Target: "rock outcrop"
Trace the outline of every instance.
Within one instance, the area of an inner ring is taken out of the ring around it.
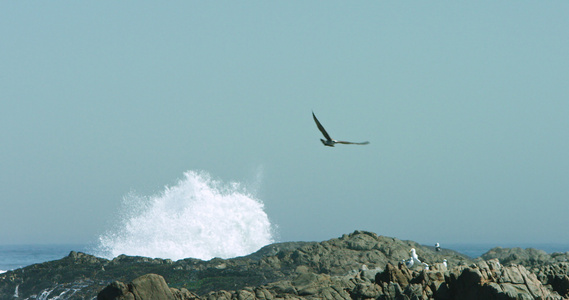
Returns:
[[[199,299],[196,295],[190,292],[186,289],[179,290],[174,288],[169,288],[162,276],[154,274],[147,274],[137,278],[127,285],[121,282],[116,281],[112,283],[104,289],[98,294],[97,299],[102,300],[110,300],[119,299],[124,300],[147,299],[180,300],[185,299],[190,300],[195,299]]]
[[[231,259],[216,258],[208,261],[189,258],[177,261],[121,255],[113,260],[109,260],[78,252],[72,252],[63,259],[34,265],[0,274],[0,299],[13,299],[14,294],[23,299],[92,299],[98,295],[102,299],[144,299],[155,293],[162,299],[267,299],[285,298],[368,299],[460,299],[467,294],[482,296],[495,295],[503,300],[509,297],[542,297],[556,299],[561,296],[569,297],[569,262],[565,262],[564,254],[549,254],[523,250],[527,257],[517,250],[500,249],[486,254],[499,256],[495,259],[472,259],[451,250],[435,251],[434,247],[427,247],[411,241],[404,241],[363,231],[356,231],[341,237],[321,242],[304,242],[278,243],[269,245],[250,255]],[[410,248],[415,248],[420,259],[430,265],[430,271],[418,263],[409,270],[401,261],[410,257]],[[448,268],[442,263],[445,258],[448,263]]]
[[[376,270],[372,281],[364,275],[366,270],[362,270],[358,273],[342,276],[332,276],[325,274],[317,274],[301,269],[292,280],[283,280],[256,287],[249,287],[234,291],[219,290],[199,297],[186,291],[175,299],[186,300],[205,299],[209,300],[276,299],[351,299],[355,300],[366,299],[473,299],[563,299],[569,297],[566,276],[552,288],[544,286],[537,276],[520,265],[503,266],[497,259],[488,261],[482,261],[477,265],[452,267],[449,271],[442,264],[439,269],[417,271],[408,269],[404,264],[393,265],[389,262],[383,271]],[[108,297],[110,290],[125,289],[126,284],[115,282],[99,293],[98,300],[132,299],[136,300],[153,299],[173,299],[172,293],[165,285],[155,289],[154,298],[146,298],[141,295],[136,295],[132,298],[122,298],[123,294],[114,293],[115,297]],[[151,290],[152,282],[148,281],[146,287],[140,285],[141,280],[137,279],[127,286],[132,287],[137,281],[138,289]],[[158,275],[153,275],[155,281],[163,282]]]
[[[552,264],[562,262],[569,262],[569,252],[563,253],[557,253],[549,254],[542,250],[530,248],[525,249],[519,248],[510,248],[494,247],[480,257],[482,260],[488,260],[496,258],[503,264],[519,264],[527,267],[540,266],[546,264]]]

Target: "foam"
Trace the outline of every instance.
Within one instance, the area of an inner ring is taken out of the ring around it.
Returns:
[[[189,257],[207,260],[215,257],[228,258],[247,255],[273,242],[271,224],[265,211],[263,203],[248,192],[238,183],[234,182],[227,184],[212,179],[207,172],[187,171],[175,186],[165,188],[161,194],[155,196],[143,197],[131,193],[124,197],[121,217],[118,225],[99,237],[100,244],[97,255],[110,258],[123,254],[134,256],[156,257],[176,260]]]

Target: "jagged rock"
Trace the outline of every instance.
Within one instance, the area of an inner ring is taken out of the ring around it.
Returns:
[[[391,300],[389,299],[403,299],[403,292],[399,284],[395,282],[391,282],[389,283],[382,283],[382,289],[385,293],[381,299]]]
[[[536,275],[530,272],[523,266],[514,265],[505,267],[500,264],[497,259],[486,262],[482,261],[472,267],[458,266],[445,271],[433,270],[410,271],[401,263],[397,268],[390,264],[386,266],[385,271],[376,276],[376,285],[381,286],[386,299],[396,299],[404,296],[410,299],[561,299],[561,296],[545,286],[539,281]],[[569,276],[566,281],[557,285],[558,291],[566,296],[566,291],[562,288],[565,282],[569,282]],[[355,291],[357,296],[362,295],[363,286],[359,285]]]
[[[402,293],[412,299],[430,299],[432,295],[432,292],[430,292],[428,296],[427,293],[424,289],[424,288],[428,288],[428,286],[424,287],[423,285],[419,284],[409,284]]]
[[[371,298],[375,299],[382,295],[383,295],[383,290],[381,286],[376,284],[362,283],[358,283],[351,292],[352,298],[355,299],[367,299]]]
[[[131,300],[129,299],[138,300],[157,299],[172,300],[176,299],[162,276],[154,274],[146,274],[132,281],[128,286],[120,282],[114,282],[98,294],[97,299],[100,300]],[[182,297],[185,293],[177,293],[178,296]]]
[[[175,261],[122,255],[110,261],[79,252],[72,252],[61,260],[39,264],[0,274],[0,299],[11,299],[17,286],[20,297],[34,299],[42,298],[75,299],[92,299],[98,294],[101,299],[135,299],[144,293],[151,294],[157,291],[172,299],[185,300],[210,299],[346,299],[502,299],[536,297],[559,299],[561,295],[569,298],[569,262],[565,261],[566,254],[558,253],[549,255],[539,251],[498,249],[489,252],[487,257],[494,255],[496,259],[485,261],[481,259],[474,261],[467,257],[447,249],[436,251],[431,247],[422,246],[412,241],[404,241],[364,231],[356,231],[341,237],[321,242],[280,243],[267,246],[252,255],[230,259],[218,258],[206,261],[191,258]],[[431,266],[430,270],[425,270],[419,265],[408,269],[401,261],[408,258],[410,248],[415,248],[420,258]],[[149,273],[160,275],[145,283],[137,278]],[[443,259],[448,259],[448,268],[442,264]],[[498,259],[508,259],[506,265]],[[165,286],[165,282],[170,283],[170,287]],[[129,285],[119,282],[132,282]]]
[[[135,300],[134,296],[129,290],[128,286],[121,282],[115,281],[108,286],[99,293],[96,300]]]
[[[569,298],[569,276],[567,275],[557,275],[551,279],[551,284],[553,288],[553,290],[560,294],[561,295],[568,296]]]
[[[376,268],[374,269],[364,269],[359,272],[359,277],[362,279],[369,280],[367,281],[374,282],[375,280],[375,276],[376,278],[377,274],[381,273],[384,271],[380,268]]]
[[[371,250],[377,247],[379,243],[377,234],[369,232],[361,231],[356,231],[355,234],[356,234],[355,238],[350,239],[346,241],[347,247],[348,249],[362,251]]]
[[[201,299],[197,295],[188,291],[187,289],[183,288],[182,289],[170,288],[171,291],[173,295],[176,300],[196,300]]]
[[[113,282],[99,294],[98,299],[168,299],[191,300],[203,299],[214,300],[247,300],[284,298],[289,299],[302,299],[309,298],[354,300],[365,299],[508,299],[563,299],[557,293],[544,286],[535,275],[522,266],[515,265],[504,267],[495,259],[487,262],[483,261],[469,267],[458,266],[445,271],[439,270],[430,270],[412,271],[402,264],[396,267],[389,263],[383,272],[377,274],[374,282],[361,278],[360,273],[344,276],[332,276],[314,273],[307,270],[297,274],[292,280],[282,280],[254,288],[246,288],[234,291],[219,290],[200,297],[184,289],[183,293],[176,289],[168,289],[162,276],[150,274],[136,279],[128,286],[118,282]],[[569,285],[569,277],[557,277],[560,281],[558,287],[562,294]]]
[[[230,300],[232,299],[232,295],[230,292],[223,290],[219,290],[221,291],[211,292],[205,297],[205,299],[210,300]]]
[[[412,277],[412,275],[409,270],[400,263],[398,268],[394,266],[390,263],[388,263],[385,268],[383,272],[377,274],[375,279],[376,283],[387,282],[395,282],[402,286],[407,286]]]
[[[99,258],[92,255],[86,254],[81,252],[71,251],[67,257],[63,259],[66,259],[71,261],[75,264],[95,264],[108,261],[105,259]]]
[[[295,288],[298,295],[302,296],[311,295],[317,294],[324,286],[329,286],[331,282],[330,280],[330,276],[321,274],[309,273],[302,273],[292,280],[292,284]]]
[[[494,247],[480,257],[484,260],[498,259],[503,264],[515,264],[522,265],[529,267],[537,266],[547,264],[552,264],[558,262],[565,262],[569,261],[569,252],[565,253],[558,253],[548,254],[542,250],[531,248],[524,249],[520,248],[510,248]]]
[[[454,272],[455,281],[450,283],[450,289],[452,296],[460,295],[466,299],[532,299],[536,298],[543,299],[562,299],[559,295],[549,290],[541,284],[536,275],[529,272],[525,267],[516,265],[505,267],[499,264],[496,259],[489,264],[483,264],[479,266],[464,268],[458,277]]]

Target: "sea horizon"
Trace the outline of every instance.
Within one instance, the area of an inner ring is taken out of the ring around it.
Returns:
[[[66,256],[72,251],[83,252],[88,253],[93,252],[94,248],[91,244],[65,243],[52,243],[48,244],[40,243],[38,244],[26,243],[24,244],[0,244],[0,272],[12,270],[21,268],[35,264],[61,259]]]

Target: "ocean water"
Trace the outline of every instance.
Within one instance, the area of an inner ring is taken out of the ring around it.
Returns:
[[[49,245],[41,244],[36,245],[0,245],[0,273],[10,270],[16,269],[35,264],[60,259],[68,255],[70,251],[89,252],[89,246],[81,244],[53,244]]]

